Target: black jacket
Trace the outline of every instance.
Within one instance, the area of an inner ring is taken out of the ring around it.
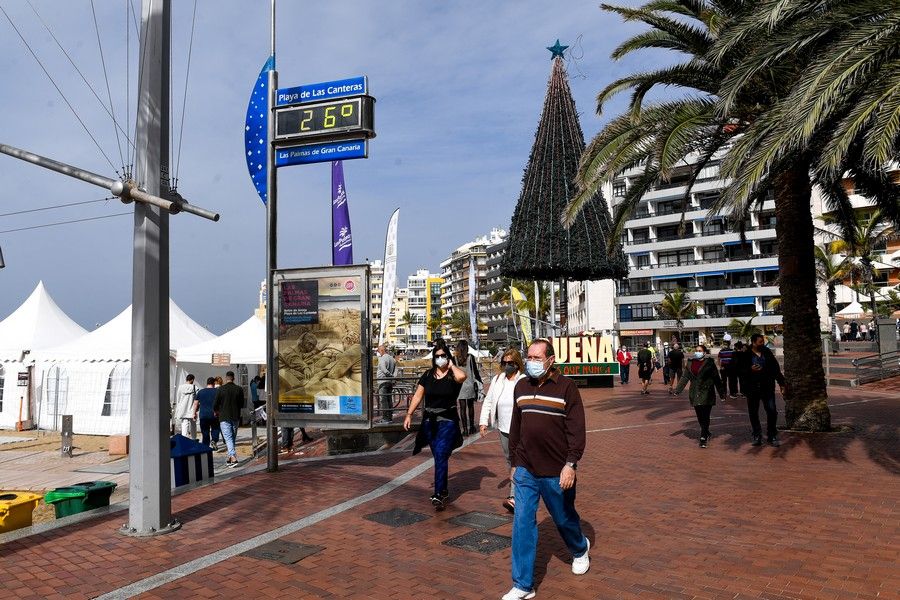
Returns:
[[[745,380],[748,384],[750,391],[766,395],[773,395],[775,390],[775,383],[778,382],[780,386],[785,386],[785,380],[775,355],[767,348],[763,346],[761,354],[765,361],[764,368],[760,371],[755,371],[752,369],[754,354],[752,350],[747,351]]]
[[[214,405],[214,410],[218,415],[219,421],[239,421],[241,417],[241,411],[245,405],[245,398],[243,388],[232,382],[228,382],[217,389]]]

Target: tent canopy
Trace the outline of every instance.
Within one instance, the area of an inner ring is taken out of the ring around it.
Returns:
[[[132,309],[130,305],[113,319],[97,329],[69,343],[46,349],[35,357],[47,361],[68,360],[73,361],[129,361],[131,356]],[[213,334],[195,322],[170,299],[169,303],[170,349],[190,344],[194,344],[214,338]]]
[[[20,307],[0,323],[0,361],[19,361],[23,351],[28,350],[32,352],[67,343],[85,335],[86,331],[63,312],[48,293],[43,283],[39,281],[31,295],[24,301]]]
[[[867,311],[862,307],[860,303],[854,300],[844,308],[835,313],[835,317],[850,318],[854,318],[863,316],[867,314]]]
[[[260,365],[266,363],[266,333],[264,321],[254,315],[240,325],[218,337],[194,344],[177,347],[176,360],[180,363],[192,363],[211,364],[213,354],[229,354],[231,364],[256,364]]]

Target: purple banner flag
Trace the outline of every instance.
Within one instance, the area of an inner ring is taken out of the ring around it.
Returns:
[[[332,196],[333,266],[353,265],[352,251],[352,240],[349,211],[343,172],[342,161],[332,161]]]

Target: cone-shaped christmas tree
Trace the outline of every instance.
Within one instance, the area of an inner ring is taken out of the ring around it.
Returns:
[[[627,276],[626,262],[620,245],[616,244],[614,252],[609,252],[610,216],[606,202],[600,193],[587,205],[568,230],[561,223],[562,212],[575,193],[575,178],[585,142],[568,82],[562,56],[563,47],[558,44],[550,49],[553,54],[553,67],[541,116],[524,176],[522,190],[510,225],[509,244],[500,269],[504,276],[520,279],[552,281],[564,280],[598,280]]]

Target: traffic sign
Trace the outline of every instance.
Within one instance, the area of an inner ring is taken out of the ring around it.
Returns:
[[[346,97],[365,95],[368,93],[367,76],[361,76],[345,79],[304,85],[288,88],[278,89],[276,95],[276,106],[286,106]]]
[[[367,158],[368,142],[364,139],[342,141],[300,145],[281,148],[276,149],[275,167],[279,167],[330,161],[363,158]]]

